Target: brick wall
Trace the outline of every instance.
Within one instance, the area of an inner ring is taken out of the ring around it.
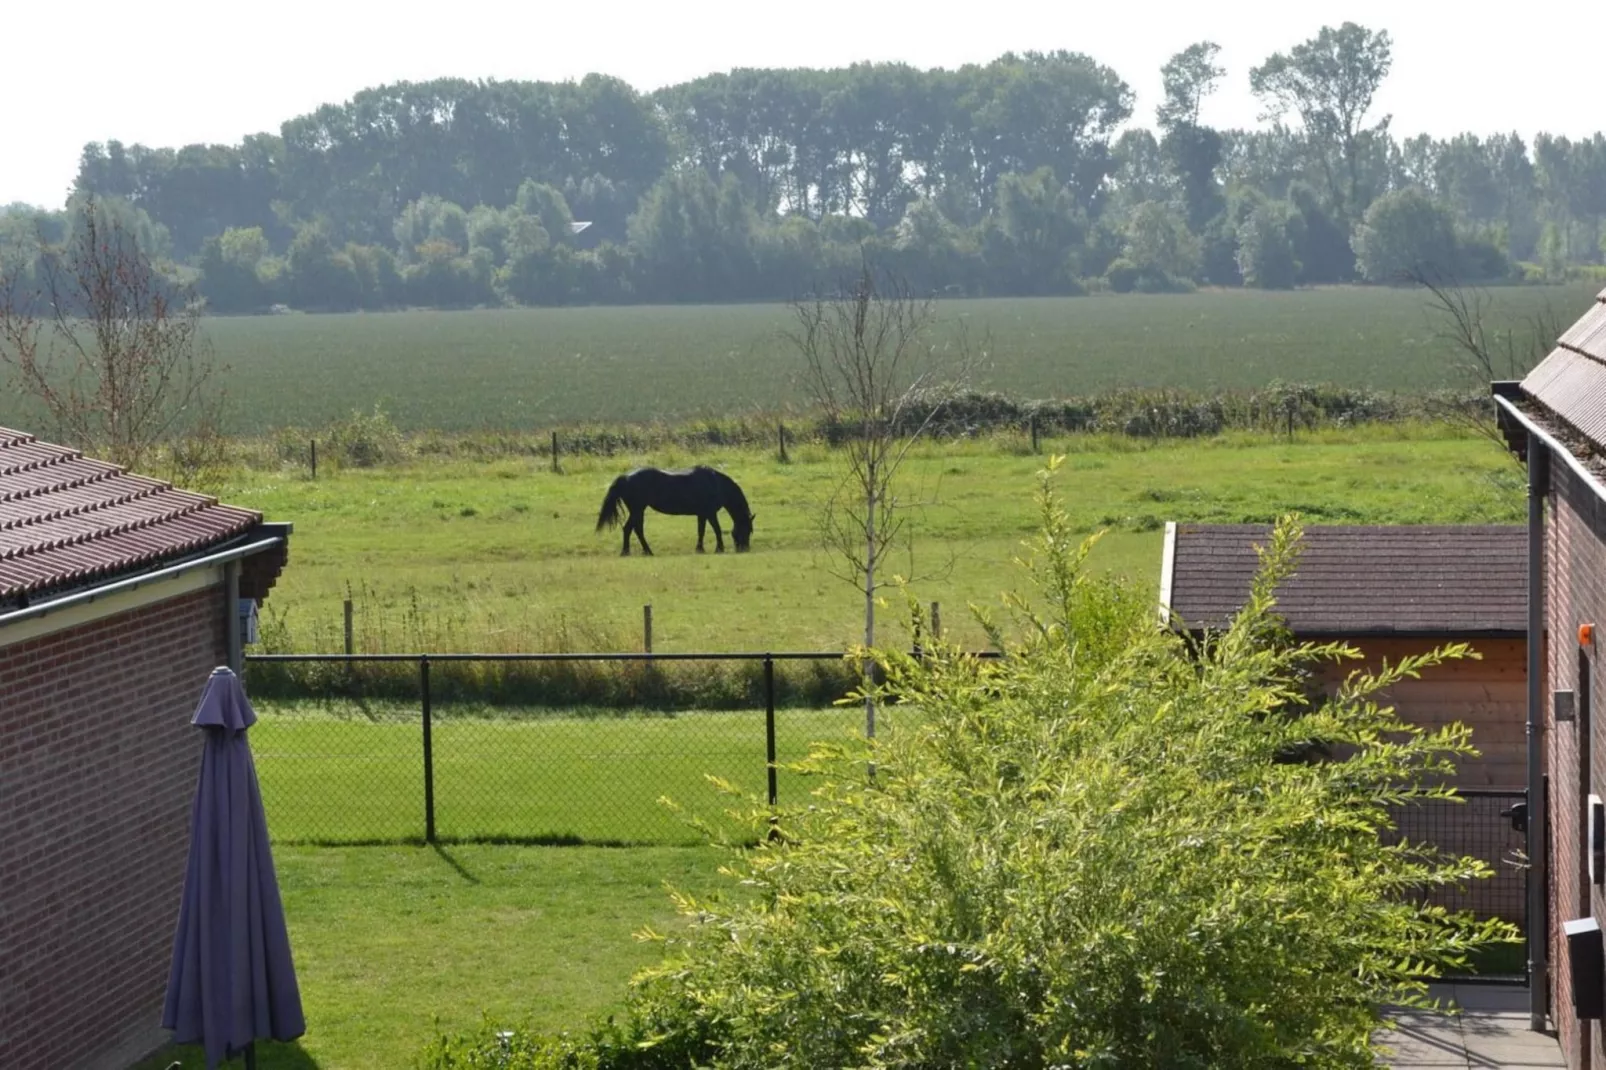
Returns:
[[[50,1070],[84,1065],[143,1031],[156,1038],[187,854],[190,808],[198,772],[201,740],[189,721],[211,668],[226,662],[226,637],[219,591],[211,588],[0,649],[0,1068]]]
[[[1593,622],[1606,628],[1606,508],[1563,462],[1552,465],[1552,486],[1546,526],[1546,695],[1553,687],[1580,690],[1577,717],[1557,723],[1547,701],[1546,721],[1550,830],[1550,959],[1552,963],[1552,1011],[1570,1067],[1602,1067],[1600,1027],[1578,1022],[1573,1014],[1565,945],[1559,932],[1562,921],[1587,915],[1606,916],[1606,900],[1600,887],[1588,885],[1586,852],[1586,796],[1592,791],[1606,796],[1606,781],[1602,777],[1606,724],[1599,662],[1606,646],[1597,641],[1592,649],[1580,650],[1576,637],[1579,623]]]

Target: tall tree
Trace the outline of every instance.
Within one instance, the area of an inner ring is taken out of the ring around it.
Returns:
[[[1369,128],[1365,123],[1376,93],[1392,67],[1392,41],[1387,31],[1372,31],[1349,21],[1337,28],[1323,27],[1317,35],[1284,53],[1276,53],[1250,72],[1251,89],[1266,105],[1265,118],[1276,120],[1293,110],[1298,116],[1324,175],[1331,202],[1340,219],[1353,223],[1365,209],[1368,198],[1362,184],[1363,162],[1371,143],[1386,138],[1388,116]]]
[[[1373,283],[1402,284],[1423,273],[1452,277],[1458,270],[1456,233],[1450,212],[1420,190],[1409,188],[1384,194],[1369,206],[1362,223],[1356,229],[1353,242],[1358,268],[1365,279]]]
[[[1221,46],[1209,41],[1202,41],[1189,46],[1175,55],[1162,67],[1163,99],[1157,110],[1157,122],[1163,131],[1180,126],[1198,126],[1203,102],[1219,83],[1226,70],[1215,63]]]
[[[1179,184],[1190,229],[1199,234],[1226,204],[1216,177],[1223,153],[1222,137],[1216,131],[1198,123],[1202,103],[1226,72],[1215,61],[1220,50],[1217,44],[1207,41],[1194,44],[1173,56],[1161,70],[1165,96],[1157,111],[1157,120],[1163,133],[1162,149]]]

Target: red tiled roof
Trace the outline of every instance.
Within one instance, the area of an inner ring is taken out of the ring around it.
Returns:
[[[1297,635],[1520,635],[1526,632],[1526,529],[1520,525],[1392,526],[1311,526],[1305,528],[1295,573],[1277,590],[1277,612]],[[1168,606],[1189,627],[1221,627],[1243,606],[1259,561],[1253,546],[1268,543],[1269,525],[1176,524]]]
[[[106,579],[173,560],[235,537],[263,522],[260,513],[221,504],[211,497],[176,489],[166,482],[128,473],[118,466],[86,458],[77,451],[38,441],[34,436],[0,427],[0,604],[26,600],[51,591]]]

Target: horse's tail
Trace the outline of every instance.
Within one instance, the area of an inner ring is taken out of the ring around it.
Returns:
[[[603,501],[595,530],[600,531],[604,528],[616,525],[620,519],[620,514],[626,483],[626,477],[621,475],[613,481]]]

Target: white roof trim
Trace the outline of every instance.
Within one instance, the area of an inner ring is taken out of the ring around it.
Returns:
[[[1167,521],[1165,527],[1160,583],[1159,600],[1159,614],[1162,625],[1169,625],[1173,581],[1176,534],[1176,521]]]
[[[1562,457],[1577,476],[1582,479],[1601,500],[1606,501],[1606,487],[1572,452],[1504,397],[1495,394],[1494,399],[1497,405],[1524,426],[1530,435],[1538,439],[1556,455]]]
[[[213,565],[171,575],[138,587],[119,590],[92,601],[80,601],[43,616],[35,616],[0,630],[0,649],[135,610],[220,584],[223,579],[221,566]]]
[[[0,629],[7,629],[28,620],[45,616],[72,607],[104,599],[111,595],[132,590],[175,577],[187,572],[239,560],[283,543],[286,538],[281,535],[274,535],[151,571],[99,584],[23,608],[0,614]],[[6,641],[10,642],[10,633],[6,632]]]

